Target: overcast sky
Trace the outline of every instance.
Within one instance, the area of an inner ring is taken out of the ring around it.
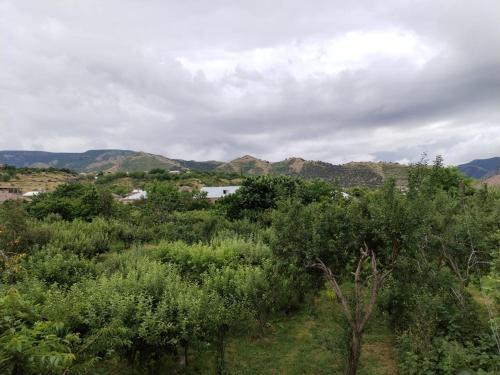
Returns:
[[[339,163],[354,160],[416,161],[424,151],[431,156],[441,153],[449,164],[500,155],[500,0],[360,1],[306,0],[0,0],[0,149],[16,149],[77,152],[97,148],[121,148],[157,153],[170,157],[203,160],[228,160],[248,153],[273,162],[291,156]]]

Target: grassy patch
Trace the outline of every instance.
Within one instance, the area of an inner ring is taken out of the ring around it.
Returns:
[[[248,375],[252,374],[267,375],[303,375],[342,374],[345,358],[345,345],[342,313],[331,292],[323,291],[313,302],[311,306],[307,307],[288,316],[283,316],[270,322],[263,334],[251,337],[247,334],[231,337],[228,341],[226,356],[228,374]],[[366,331],[359,375],[368,375],[397,374],[393,355],[392,336],[383,316],[376,312]],[[192,362],[191,374],[205,374],[214,373],[214,354],[207,351]]]
[[[344,321],[340,306],[335,301],[331,291],[325,290],[308,306],[289,315],[277,317],[269,323],[260,335],[257,329],[231,336],[227,339],[226,356],[226,374],[231,375],[321,375],[342,374],[346,356]],[[383,315],[375,311],[369,324],[364,338],[359,375],[397,375],[397,369],[394,357],[392,335]],[[189,366],[184,370],[175,367],[172,362],[161,366],[162,373],[173,373],[194,375],[207,374],[215,374],[215,355],[213,349],[207,346],[190,349]],[[147,374],[146,369],[131,369],[125,363],[107,362],[100,368],[103,374]]]

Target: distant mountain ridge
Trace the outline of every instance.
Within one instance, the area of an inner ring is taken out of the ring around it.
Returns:
[[[82,153],[56,153],[40,151],[0,151],[0,164],[6,164],[13,165],[17,167],[51,167],[71,169],[80,172],[95,172],[102,171],[106,172],[127,171],[141,171],[150,170],[154,168],[163,168],[168,170],[179,169],[187,169],[177,161],[158,155],[128,150],[89,150]]]
[[[471,162],[459,165],[458,168],[465,174],[471,177],[478,179],[482,179],[487,178],[494,175],[500,174],[500,157],[492,157],[494,158],[483,159],[479,159],[471,161]]]
[[[389,178],[395,178],[398,185],[405,185],[407,177],[407,166],[395,163],[378,162],[350,163],[339,165],[318,161],[310,161],[296,157],[289,158],[278,162],[270,162],[247,155],[228,162],[214,161],[200,161],[176,159],[171,159],[164,156],[128,150],[91,150],[81,153],[55,153],[40,151],[0,151],[0,164],[7,164],[19,167],[51,167],[71,169],[80,172],[94,173],[99,171],[108,172],[126,171],[130,172],[139,171],[146,171],[156,168],[160,168],[168,170],[191,170],[207,172],[213,171],[235,173],[243,175],[285,175],[298,176],[306,178],[319,178],[336,181],[343,186],[379,186]]]

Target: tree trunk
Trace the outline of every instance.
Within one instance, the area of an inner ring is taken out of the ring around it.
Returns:
[[[377,263],[375,253],[367,248],[369,247],[365,243],[365,249],[361,248],[361,253],[354,276],[355,294],[355,301],[354,310],[342,291],[332,271],[319,258],[312,266],[321,269],[328,280],[340,303],[352,333],[346,370],[345,375],[356,375],[359,363],[361,350],[361,341],[364,330],[376,304],[377,298],[385,277],[390,273],[390,268],[382,275],[377,268]],[[363,290],[364,286],[367,282],[368,278],[363,279],[361,274],[363,264],[366,258],[370,258],[371,270],[371,290],[370,297],[366,305]],[[394,254],[397,255],[397,250]]]
[[[16,362],[12,370],[12,375],[24,375],[24,371],[22,367]]]
[[[224,345],[225,330],[224,326],[219,328],[218,337],[218,346],[217,371],[217,375],[223,375],[225,371],[224,372],[225,362],[224,355],[225,350]]]
[[[361,333],[352,332],[351,342],[349,350],[349,355],[345,372],[345,375],[357,375],[357,370],[359,363],[361,348]]]

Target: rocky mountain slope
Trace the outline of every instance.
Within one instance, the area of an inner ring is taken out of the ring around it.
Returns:
[[[306,178],[319,178],[336,181],[343,186],[355,186],[359,185],[370,186],[376,186],[380,185],[389,178],[395,178],[399,185],[405,185],[407,177],[407,167],[403,165],[395,163],[376,163],[368,162],[356,163],[354,162],[341,165],[336,165],[320,161],[310,161],[295,157],[274,163],[258,159],[248,155],[242,157],[221,165],[215,169],[219,171],[234,172],[246,175],[287,175],[298,176]]]
[[[479,183],[480,185],[484,184],[490,186],[496,187],[500,187],[500,174],[496,175],[494,175],[480,181]]]

